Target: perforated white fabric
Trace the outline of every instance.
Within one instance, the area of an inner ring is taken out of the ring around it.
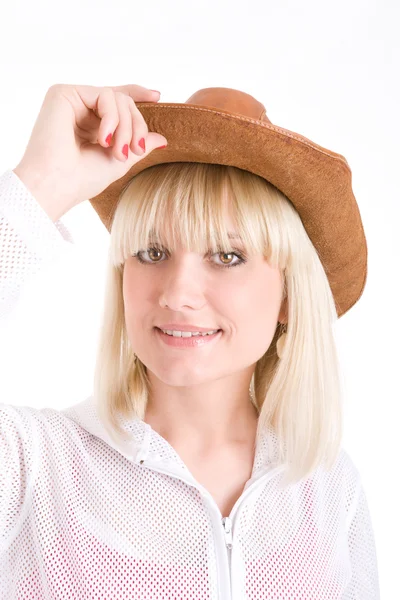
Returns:
[[[121,421],[131,440],[118,447],[109,438],[97,416],[93,396],[63,411],[10,406],[4,398],[0,408],[0,598],[6,600],[172,599],[181,600],[379,600],[379,586],[375,544],[368,506],[358,469],[343,448],[332,470],[317,469],[311,477],[286,488],[280,487],[284,467],[277,462],[277,441],[273,431],[268,429],[257,448],[251,477],[229,515],[222,515],[210,493],[197,482],[175,449],[143,420]],[[0,293],[3,315],[10,312],[27,276],[39,269],[49,252],[61,252],[61,246],[73,239],[61,222],[54,225],[14,173],[7,171],[0,179]]]
[[[0,175],[0,318],[6,316],[15,306],[21,289],[26,280],[39,271],[43,264],[66,251],[66,242],[74,243],[71,232],[61,220],[53,223],[49,217],[16,174],[11,169]]]

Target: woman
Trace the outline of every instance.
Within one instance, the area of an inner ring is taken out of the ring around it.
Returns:
[[[105,302],[92,397],[64,411],[1,405],[1,488],[0,511],[2,538],[0,561],[3,598],[238,598],[379,599],[379,589],[374,538],[366,498],[357,468],[340,445],[342,430],[340,377],[332,326],[361,296],[366,280],[367,250],[358,208],[351,189],[351,173],[345,158],[270,122],[261,103],[244,92],[223,88],[200,89],[184,104],[157,103],[158,93],[136,85],[109,87],[58,85],[49,88],[22,161],[0,179],[0,232],[7,277],[2,279],[3,313],[10,309],[28,266],[73,238],[59,218],[87,197],[111,235]]]

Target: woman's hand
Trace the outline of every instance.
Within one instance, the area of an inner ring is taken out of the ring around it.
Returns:
[[[80,85],[57,84],[50,87],[45,97],[23,157],[17,167],[13,170],[28,188],[54,222],[72,208],[87,199],[95,196],[105,189],[114,181],[122,177],[131,167],[154,149],[167,144],[166,138],[160,134],[148,131],[148,126],[134,102],[158,102],[159,93],[135,84],[112,87],[100,87]],[[106,141],[110,134],[112,134],[110,145]],[[124,155],[123,148],[128,151],[128,158]],[[145,151],[141,148],[140,140],[145,146]]]

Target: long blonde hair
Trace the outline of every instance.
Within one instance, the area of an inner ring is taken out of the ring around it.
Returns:
[[[281,359],[276,354],[276,343],[282,330],[279,323],[268,350],[258,361],[252,378],[253,400],[259,414],[256,444],[266,427],[273,428],[279,441],[279,461],[287,464],[286,482],[293,483],[309,475],[326,460],[325,467],[330,468],[338,456],[342,435],[342,395],[339,364],[333,330],[337,317],[334,300],[325,271],[298,214],[290,200],[274,186],[259,176],[232,166],[184,162],[157,165],[144,170],[133,178],[123,190],[113,219],[106,276],[105,302],[94,376],[94,393],[100,418],[114,440],[124,438],[124,433],[118,422],[119,417],[144,419],[149,387],[146,367],[138,358],[136,365],[126,330],[122,289],[124,261],[142,248],[147,250],[155,236],[163,246],[173,250],[178,239],[189,251],[202,253],[232,248],[224,224],[224,193],[229,190],[238,232],[243,240],[248,253],[262,253],[271,266],[278,266],[283,276],[283,297],[287,302],[287,335]]]

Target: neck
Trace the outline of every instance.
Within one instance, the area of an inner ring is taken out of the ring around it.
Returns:
[[[234,387],[227,389],[225,380],[216,381],[196,386],[186,387],[169,386],[158,380],[151,382],[151,392],[147,405],[144,420],[173,446],[182,446],[195,452],[208,449],[213,450],[241,445],[254,442],[258,420],[258,411],[251,402],[249,392],[250,378],[243,379],[240,388]]]

